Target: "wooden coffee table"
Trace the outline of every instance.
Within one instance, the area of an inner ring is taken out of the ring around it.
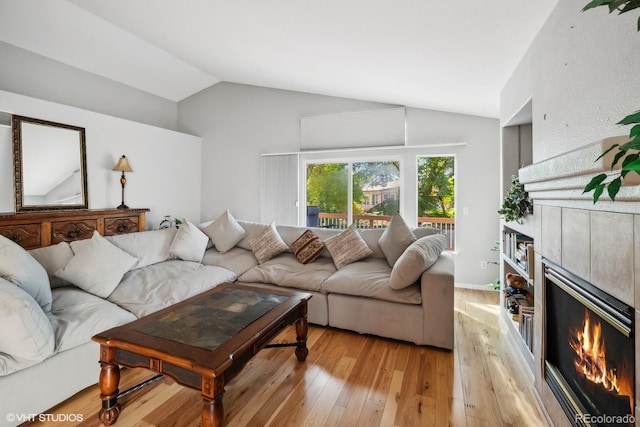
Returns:
[[[283,290],[271,291],[245,285],[226,283],[206,292],[125,325],[108,330],[93,337],[100,345],[100,360],[101,370],[99,381],[102,403],[99,418],[104,425],[110,425],[116,422],[121,409],[118,397],[132,390],[119,394],[120,365],[130,367],[143,367],[171,377],[181,384],[201,391],[203,401],[202,412],[202,427],[223,426],[224,414],[222,399],[225,386],[257,352],[266,347],[296,346],[295,353],[299,361],[304,361],[309,353],[306,344],[308,328],[307,319],[307,304],[310,294]],[[287,326],[295,323],[296,333],[296,342],[270,344],[271,340]]]

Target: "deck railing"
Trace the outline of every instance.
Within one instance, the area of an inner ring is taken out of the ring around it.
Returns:
[[[455,218],[428,217],[418,217],[418,227],[431,227],[440,230],[449,237],[449,245],[447,249],[453,250],[455,242]],[[356,228],[385,228],[393,216],[379,215],[371,215],[361,214],[359,215],[353,215],[353,222]],[[318,216],[319,218],[319,226],[325,228],[329,228],[346,229],[348,226],[346,214],[324,213],[320,212]]]

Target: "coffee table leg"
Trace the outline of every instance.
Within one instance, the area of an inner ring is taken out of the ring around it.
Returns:
[[[211,399],[204,397],[203,396],[202,416],[202,427],[219,427],[223,426],[224,420],[224,412],[222,398],[222,392],[217,398]]]
[[[99,418],[102,423],[107,426],[115,423],[119,415],[122,406],[117,402],[119,379],[120,381],[120,370],[118,365],[101,361],[101,371],[99,379],[99,384],[101,392],[102,408],[99,413]]]
[[[201,392],[203,400],[202,411],[201,415],[202,421],[202,427],[222,427],[224,422],[223,393],[224,395],[224,381],[222,377],[211,378],[207,377],[203,377],[202,382],[202,388]]]
[[[296,356],[299,361],[305,361],[309,351],[306,345],[308,330],[308,324],[307,320],[306,315],[301,316],[303,317],[298,318],[295,324],[297,338],[297,347],[295,351]]]

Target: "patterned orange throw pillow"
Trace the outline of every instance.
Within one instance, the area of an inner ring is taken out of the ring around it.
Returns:
[[[302,235],[291,244],[291,248],[300,263],[305,264],[312,262],[319,257],[324,247],[323,243],[315,233],[311,230],[306,230]]]

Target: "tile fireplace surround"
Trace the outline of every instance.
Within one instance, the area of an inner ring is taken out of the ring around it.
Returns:
[[[640,178],[634,174],[627,175],[635,180],[623,186],[613,203],[605,194],[595,206],[592,201],[592,193],[582,194],[583,188],[594,175],[608,171],[614,152],[597,162],[593,162],[604,150],[613,144],[626,142],[627,138],[617,137],[603,140],[521,169],[519,176],[534,203],[536,285],[535,313],[544,313],[545,301],[542,268],[542,259],[547,258],[634,308],[636,329],[635,340],[638,344],[640,319]],[[543,316],[535,316],[534,333],[534,369],[535,387],[555,426],[570,426],[569,422],[544,379]],[[636,389],[635,416],[639,417],[640,363],[636,347]]]

